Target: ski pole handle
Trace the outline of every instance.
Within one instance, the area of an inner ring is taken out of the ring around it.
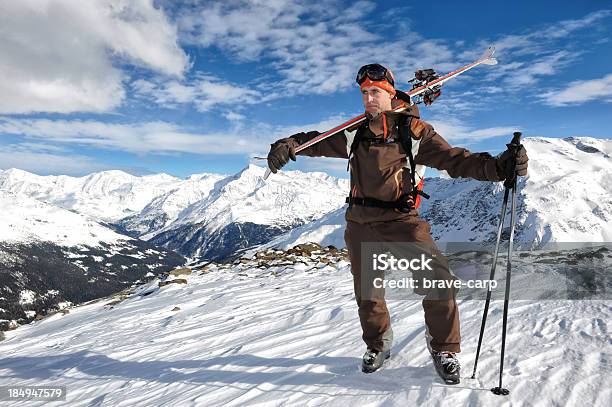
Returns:
[[[506,175],[506,179],[503,185],[507,188],[514,188],[516,181],[516,157],[521,146],[520,141],[522,134],[521,132],[514,132],[512,140],[510,143],[506,144],[508,149],[512,152],[512,156],[511,165],[507,166]]]

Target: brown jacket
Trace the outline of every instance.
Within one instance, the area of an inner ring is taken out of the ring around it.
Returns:
[[[416,117],[412,119],[411,128],[413,134],[412,149],[416,167],[416,185],[424,178],[425,166],[447,171],[452,178],[461,177],[487,181],[500,181],[496,166],[496,159],[487,153],[471,153],[463,148],[451,147],[445,139],[437,133],[430,124],[418,118],[418,111],[414,105],[403,112],[383,112],[384,134],[376,136],[367,128],[365,136],[393,140],[399,138],[398,130],[399,116],[408,114]],[[394,201],[403,194],[412,191],[413,187],[406,153],[400,143],[373,143],[366,141],[359,143],[350,160],[351,197],[367,197],[387,201]],[[333,157],[347,159],[357,129],[348,129],[296,154],[314,157]],[[417,214],[416,210],[404,214],[397,210],[351,205],[346,212],[346,220],[363,223],[398,220]],[[292,136],[300,145],[320,134],[316,131]]]

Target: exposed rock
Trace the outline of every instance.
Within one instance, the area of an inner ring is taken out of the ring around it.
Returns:
[[[181,309],[180,307],[176,306],[170,311],[180,311]]]
[[[187,280],[185,279],[179,278],[181,279],[176,279],[165,281],[161,281],[158,283],[159,287],[163,287],[170,284],[187,284]]]
[[[130,293],[124,290],[124,291],[117,296],[116,296],[109,302],[104,305],[107,306],[111,306],[111,307],[118,304],[122,302],[126,299],[128,298]]]
[[[302,251],[308,253],[309,256],[312,252],[320,250],[323,248],[317,243],[311,242],[310,243],[300,244],[294,247],[294,248]]]
[[[169,274],[173,276],[185,275],[189,275],[192,274],[192,270],[190,268],[186,267],[185,268],[181,268],[175,269],[170,271]]]

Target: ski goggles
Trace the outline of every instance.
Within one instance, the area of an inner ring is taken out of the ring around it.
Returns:
[[[394,80],[390,71],[383,66],[379,64],[369,64],[361,67],[357,74],[356,81],[359,86],[368,78],[373,81],[381,81],[385,80],[394,87]]]

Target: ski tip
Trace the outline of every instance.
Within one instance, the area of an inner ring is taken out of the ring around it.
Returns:
[[[480,59],[482,60],[493,59],[494,59],[493,56],[496,50],[494,46],[489,46],[485,52],[483,54]]]
[[[491,57],[486,59],[481,62],[485,65],[497,65],[498,62],[496,58]]]

